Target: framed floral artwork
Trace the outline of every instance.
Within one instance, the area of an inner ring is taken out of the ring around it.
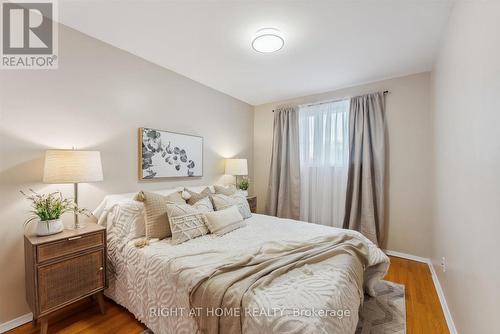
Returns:
[[[199,177],[203,176],[203,137],[148,128],[139,128],[139,179],[144,180],[163,178],[180,177]]]

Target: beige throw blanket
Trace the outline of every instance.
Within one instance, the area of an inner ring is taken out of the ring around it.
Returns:
[[[263,245],[257,252],[242,257],[217,269],[209,276],[199,281],[190,292],[190,303],[192,308],[201,310],[196,317],[200,331],[204,333],[225,333],[238,334],[242,333],[242,325],[244,321],[246,300],[251,297],[254,290],[265,287],[274,279],[295,268],[327,260],[336,264],[340,267],[348,267],[349,281],[356,285],[361,299],[363,295],[363,279],[368,260],[368,249],[366,244],[358,238],[348,234],[342,234],[317,238],[304,242],[269,242]],[[213,309],[233,310],[221,316],[214,315]],[[207,311],[212,309],[212,313]]]

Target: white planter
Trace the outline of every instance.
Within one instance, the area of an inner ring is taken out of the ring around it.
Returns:
[[[244,196],[248,197],[248,190],[241,190],[241,192],[242,192]]]
[[[55,234],[63,231],[64,227],[64,226],[61,219],[53,219],[55,220],[42,221],[38,221],[36,227],[36,234],[39,236],[45,236]]]

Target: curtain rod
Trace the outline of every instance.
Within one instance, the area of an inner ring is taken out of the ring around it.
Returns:
[[[308,107],[312,106],[319,105],[336,102],[352,98],[350,97],[343,97],[345,98],[340,98],[329,100],[327,100],[319,102],[307,104],[302,104],[298,106],[306,106]],[[382,92],[385,95],[391,92],[387,90]],[[273,113],[276,110],[272,110]]]

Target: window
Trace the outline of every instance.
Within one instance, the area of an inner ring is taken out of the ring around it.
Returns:
[[[299,133],[301,188],[301,199],[300,210],[301,220],[337,227],[341,227],[343,222],[347,182],[349,138],[348,132],[349,128],[348,120],[349,100],[342,100],[333,102],[301,107],[299,111]]]
[[[334,102],[302,107],[299,109],[299,128],[301,164],[313,166],[342,166],[347,163],[348,151],[348,118],[349,100],[342,100]]]

